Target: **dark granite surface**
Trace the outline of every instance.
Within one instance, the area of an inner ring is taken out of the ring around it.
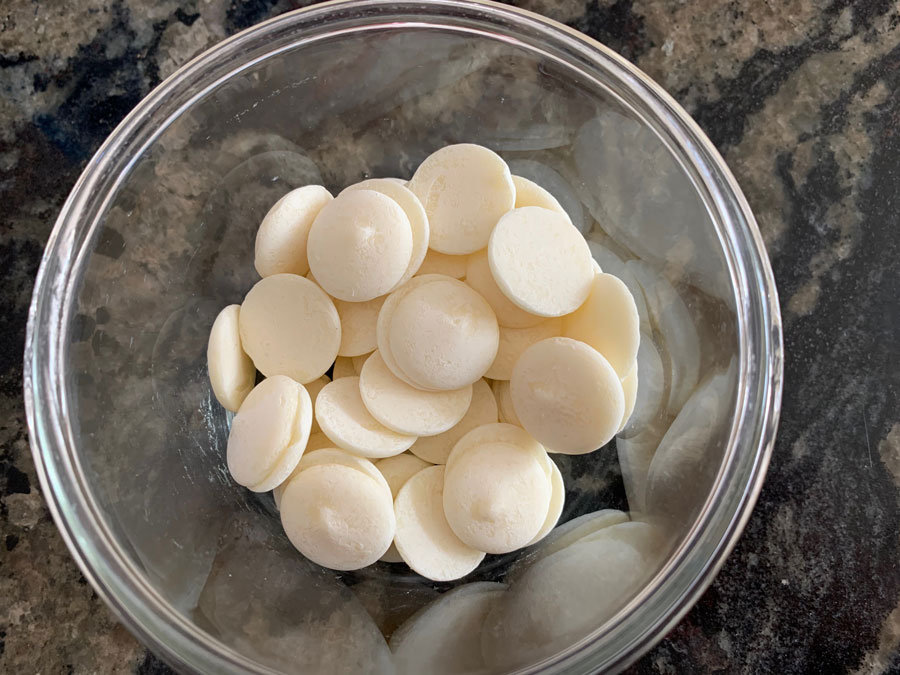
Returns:
[[[710,589],[681,624],[634,667],[634,672],[900,673],[900,378],[897,330],[900,325],[900,11],[895,0],[832,1],[704,0],[521,0],[518,4],[565,22],[605,42],[652,75],[691,112],[729,162],[756,213],[774,264],[784,315],[787,362],[782,422],[767,482],[743,538]],[[21,391],[24,330],[33,277],[56,214],[89,156],[125,113],[159,81],[192,56],[231,33],[298,5],[282,1],[80,0],[76,3],[4,0],[0,10],[0,454],[0,672],[37,673],[169,672],[116,622],[76,569],[42,501],[28,445]]]

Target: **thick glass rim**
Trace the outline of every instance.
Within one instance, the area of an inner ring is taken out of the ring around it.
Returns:
[[[92,158],[67,199],[49,239],[35,285],[26,334],[24,392],[31,444],[43,493],[60,532],[86,578],[123,623],[154,652],[176,668],[190,672],[276,673],[240,654],[201,631],[160,596],[112,536],[81,468],[69,416],[65,377],[67,325],[82,268],[109,202],[146,148],[183,112],[231,76],[283,51],[345,32],[402,27],[428,27],[470,32],[523,45],[575,68],[593,81],[600,72],[617,82],[616,96],[646,111],[640,115],[678,159],[708,207],[729,267],[739,328],[739,390],[726,455],[714,488],[689,535],[649,585],[618,614],[575,646],[520,672],[587,672],[623,669],[656,642],[681,619],[708,586],[739,538],[758,496],[772,451],[781,401],[783,352],[779,305],[771,268],[753,215],[731,172],[706,136],[675,101],[636,67],[581,33],[531,12],[481,0],[337,0],[284,14],[233,36],[194,59],[163,82],[124,119]]]

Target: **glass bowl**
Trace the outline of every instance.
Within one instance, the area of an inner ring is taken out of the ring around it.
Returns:
[[[209,325],[221,306],[239,301],[256,279],[252,261],[255,230],[268,207],[294,186],[318,182],[333,190],[370,176],[407,177],[429,152],[453,142],[481,143],[504,155],[513,172],[538,181],[556,195],[586,237],[601,267],[625,280],[636,297],[642,319],[639,398],[634,418],[613,443],[588,456],[554,456],[568,482],[563,522],[603,509],[622,509],[656,529],[657,547],[645,557],[640,582],[615,592],[586,578],[606,564],[579,561],[585,577],[547,590],[527,612],[579,616],[576,630],[546,638],[522,634],[494,611],[453,649],[502,671],[581,673],[621,669],[661,637],[689,609],[733,548],[760,489],[773,442],[781,391],[782,345],[776,290],[753,216],[721,157],[680,106],[633,66],[583,35],[539,16],[496,4],[441,0],[426,3],[370,1],[328,3],[281,16],[228,39],[185,66],[143,100],[101,147],[74,187],[48,242],[31,307],[25,358],[25,392],[31,440],[44,493],[61,532],[86,577],[127,627],[173,667],[192,672],[392,672],[394,663],[383,636],[450,589],[476,582],[503,582],[503,602],[522,597],[526,574],[546,548],[488,558],[472,575],[453,584],[432,584],[399,565],[381,563],[360,572],[339,574],[311,565],[287,544],[270,497],[255,495],[232,484],[223,459],[229,419],[211,395],[204,366]],[[423,658],[438,659],[424,642],[415,648]],[[509,634],[529,643],[510,648]]]

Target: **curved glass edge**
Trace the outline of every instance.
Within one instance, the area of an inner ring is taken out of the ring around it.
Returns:
[[[88,580],[125,625],[173,666],[195,672],[241,669],[247,672],[272,673],[213,640],[198,640],[192,627],[146,584],[108,535],[79,470],[67,430],[66,405],[61,382],[66,302],[78,257],[98,227],[97,219],[78,233],[70,226],[81,213],[102,213],[97,187],[127,175],[128,162],[122,167],[125,150],[150,143],[166,122],[231,73],[252,63],[255,49],[247,49],[238,65],[222,68],[229,56],[256,41],[255,51],[264,51],[299,28],[330,31],[336,21],[367,23],[380,16],[402,14],[425,19],[485,21],[492,27],[530,28],[596,68],[598,55],[631,89],[630,93],[677,131],[677,150],[693,152],[693,169],[708,168],[700,178],[726,222],[728,248],[743,242],[743,251],[728,250],[738,293],[741,318],[742,398],[754,393],[758,420],[737,419],[730,446],[754,449],[725,463],[719,484],[731,475],[747,475],[741,494],[713,494],[695,528],[697,536],[674,557],[653,583],[613,620],[570,650],[523,672],[532,672],[548,666],[572,672],[590,672],[601,666],[619,671],[637,658],[681,618],[709,584],[735,544],[756,501],[771,453],[780,402],[782,377],[782,339],[779,309],[771,269],[749,206],[722,159],[699,128],[669,96],[639,70],[588,37],[543,17],[494,3],[445,0],[430,3],[338,0],[277,17],[232,37],[187,64],[159,86],[132,111],[103,144],[77,182],[53,229],[38,276],[28,320],[25,357],[25,398],[28,423],[39,479],[53,516],[69,548]],[[658,617],[639,634],[626,635],[621,618],[638,613]],[[587,647],[601,635],[620,634],[616,650],[587,653]],[[709,528],[709,513],[724,505],[731,516],[714,531]],[[682,589],[676,598],[658,592],[663,581]],[[200,90],[177,107],[171,104],[175,93]],[[146,122],[148,114],[163,115],[155,127]],[[699,567],[686,565],[692,557],[703,561]],[[754,355],[748,354],[748,344],[758,345]]]

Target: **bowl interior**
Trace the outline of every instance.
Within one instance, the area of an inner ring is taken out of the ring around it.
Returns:
[[[284,192],[316,182],[334,191],[372,175],[408,178],[426,155],[445,144],[472,141],[494,149],[507,160],[513,173],[533,179],[554,193],[587,239],[602,269],[622,277],[634,294],[641,314],[640,386],[634,419],[611,445],[581,457],[554,456],[566,479],[567,499],[561,523],[601,509],[620,509],[653,524],[662,535],[633,589],[609,601],[588,583],[578,593],[557,589],[578,617],[572,630],[551,640],[530,636],[531,648],[493,664],[498,672],[596,648],[582,640],[631,602],[617,620],[626,621],[641,590],[664,584],[653,576],[684,547],[719,486],[738,409],[741,332],[733,266],[708,197],[658,130],[659,121],[631,95],[628,83],[601,68],[588,73],[561,49],[543,43],[527,28],[444,17],[406,21],[395,16],[343,22],[333,16],[331,25],[287,23],[242,51],[231,45],[222,52],[218,82],[182,83],[168,114],[145,122],[153,130],[120,151],[129,154],[92,213],[92,229],[76,247],[63,328],[65,400],[80,479],[111,539],[134,569],[138,585],[171,610],[205,648],[219,650],[240,667],[288,672],[383,672],[393,667],[384,637],[448,589],[480,581],[515,583],[541,549],[488,558],[471,577],[449,584],[430,583],[402,566],[381,563],[360,572],[339,574],[309,564],[286,542],[270,495],[256,495],[233,484],[224,461],[229,418],[210,393],[205,362],[208,329],[220,308],[240,301],[257,278],[253,265],[254,234],[265,212]],[[146,625],[175,619],[150,616]]]

